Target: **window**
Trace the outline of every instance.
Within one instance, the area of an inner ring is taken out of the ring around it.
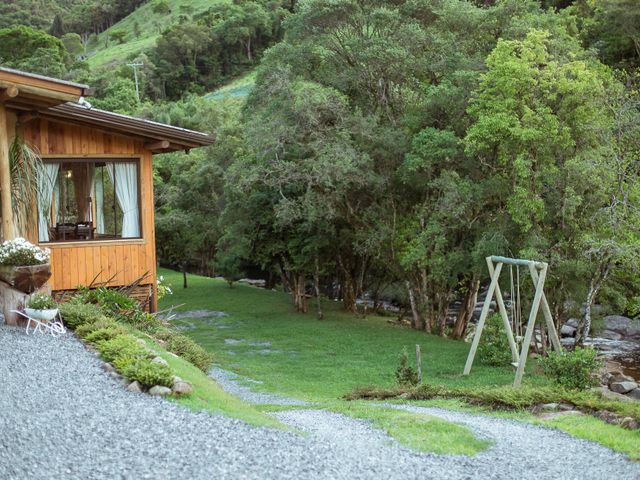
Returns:
[[[38,178],[39,196],[38,200],[39,220],[39,239],[40,243],[97,240],[109,240],[140,237],[139,162],[128,159],[124,160],[110,159],[78,159],[50,160],[46,159]]]

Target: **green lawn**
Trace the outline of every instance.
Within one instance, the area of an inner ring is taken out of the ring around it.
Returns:
[[[229,316],[219,319],[220,329],[197,320],[184,320],[196,324],[196,328],[184,332],[216,355],[219,364],[244,376],[264,382],[259,388],[307,400],[322,401],[338,399],[357,386],[372,385],[392,385],[399,355],[405,347],[410,352],[412,363],[416,344],[421,344],[423,376],[427,382],[458,386],[503,385],[512,383],[514,373],[511,367],[495,368],[476,365],[468,378],[461,375],[469,346],[463,342],[450,340],[390,324],[387,317],[372,316],[357,318],[340,310],[340,303],[325,301],[325,320],[318,321],[312,313],[298,314],[294,312],[286,294],[240,285],[230,288],[224,281],[189,275],[189,288],[183,290],[180,274],[164,269],[161,273],[174,287],[174,295],[163,300],[161,308],[184,303],[181,311],[203,309],[225,312]],[[533,374],[534,362],[530,362],[529,372],[524,381],[539,384],[546,383],[546,378]]]

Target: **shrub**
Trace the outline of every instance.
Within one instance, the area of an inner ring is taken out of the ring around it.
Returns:
[[[90,323],[94,323],[99,320],[103,320],[105,318],[100,308],[94,305],[88,305],[72,302],[60,304],[60,311],[64,321],[68,326],[74,329],[82,325]]]
[[[403,386],[414,386],[418,384],[418,375],[416,369],[409,365],[408,354],[406,348],[405,348],[399,358],[399,365],[395,372],[395,379],[397,384]]]
[[[214,360],[213,355],[191,339],[185,336],[170,330],[166,329],[157,334],[156,338],[165,342],[165,348],[169,351],[183,358],[207,374]]]
[[[82,288],[75,298],[77,302],[88,304],[96,304],[108,315],[115,316],[140,308],[136,300],[123,293],[111,288],[105,287],[100,287],[94,289]]]
[[[501,318],[497,313],[488,317],[486,320],[478,348],[478,360],[483,364],[493,366],[502,366],[510,364],[512,357],[510,348],[505,330]]]
[[[127,329],[121,326],[115,325],[104,328],[100,328],[93,331],[89,333],[84,337],[88,342],[93,343],[97,343],[103,341],[110,340],[118,336],[125,335],[128,333]]]
[[[113,362],[117,357],[125,356],[147,358],[150,356],[150,352],[136,341],[136,338],[131,335],[126,334],[117,336],[111,339],[102,341],[97,343],[97,347],[103,359],[108,362]]]
[[[596,376],[597,370],[602,367],[602,362],[596,358],[596,354],[595,350],[588,348],[578,348],[571,352],[551,352],[548,357],[541,359],[540,364],[544,373],[549,377],[557,384],[570,389],[584,389],[598,384]]]
[[[105,328],[114,327],[119,325],[116,321],[108,317],[104,317],[92,323],[86,323],[76,328],[75,332],[78,337],[85,339],[91,333],[97,330]]]
[[[129,357],[116,362],[118,364],[123,366],[121,373],[127,378],[131,380],[136,380],[146,386],[162,385],[170,388],[173,384],[173,373],[170,368],[162,364],[154,362],[146,358],[137,358],[133,359]]]
[[[57,302],[52,299],[50,295],[44,294],[35,294],[30,297],[27,303],[27,307],[38,310],[43,310],[59,308]]]
[[[48,249],[42,249],[37,246],[32,244],[23,238],[18,237],[12,240],[5,240],[0,246],[0,265],[19,266],[28,266],[45,264],[49,262],[50,252]]]

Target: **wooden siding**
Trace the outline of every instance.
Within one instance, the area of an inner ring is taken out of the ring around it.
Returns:
[[[151,152],[145,150],[141,140],[114,135],[94,129],[62,124],[44,120],[34,120],[22,127],[22,134],[25,142],[32,146],[43,158],[62,157],[68,156],[76,158],[87,157],[96,158],[127,157],[140,159],[141,214],[142,239],[42,244],[52,251],[52,276],[50,281],[53,291],[73,289],[80,285],[87,285],[97,277],[96,282],[114,286],[127,285],[147,273],[148,277],[141,283],[153,285],[155,298],[156,259],[155,252],[152,159]],[[29,236],[34,240],[32,231]]]

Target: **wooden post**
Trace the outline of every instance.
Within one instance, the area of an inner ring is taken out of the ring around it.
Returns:
[[[422,376],[421,355],[421,347],[417,343],[416,348],[416,366],[418,378],[418,385],[422,384]]]
[[[549,305],[546,298],[545,294],[543,292],[541,303],[542,309],[547,325],[551,342],[555,351],[560,353],[562,350],[562,346],[559,339],[555,326]],[[530,270],[535,283],[537,284],[538,278],[538,274],[535,268],[532,270]]]
[[[478,346],[484,324],[488,315],[491,301],[502,269],[503,263],[498,263],[494,271],[488,291],[485,300],[481,314],[476,327],[476,330],[468,356],[464,370],[463,375],[469,375]]]
[[[543,294],[543,288],[547,271],[547,264],[543,264],[540,274],[538,276],[534,264],[529,264],[529,269],[536,288],[534,297],[523,342],[520,354],[520,357],[513,386],[518,387],[520,386],[524,372],[529,348],[534,329],[536,319]],[[534,280],[537,276],[537,282]]]
[[[504,303],[499,284],[496,285],[496,299],[507,336],[512,355],[512,362],[517,363],[519,359],[517,348],[506,309]],[[490,257],[486,259],[490,275],[493,276],[494,270],[493,263]]]
[[[15,238],[11,197],[10,165],[9,152],[9,137],[7,115],[5,104],[0,102],[0,197],[2,220],[2,232],[4,240],[9,240]]]

